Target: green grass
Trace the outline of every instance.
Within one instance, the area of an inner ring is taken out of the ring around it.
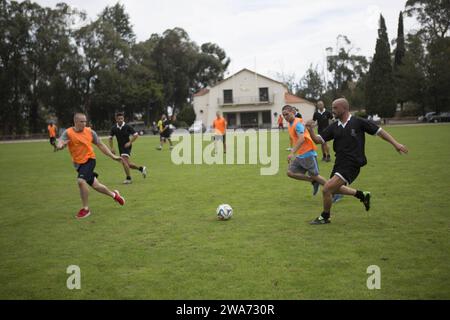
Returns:
[[[311,226],[307,223],[321,213],[321,196],[312,197],[310,184],[289,179],[285,174],[288,139],[285,132],[280,137],[280,171],[275,176],[260,176],[259,165],[173,165],[166,145],[164,151],[156,151],[157,139],[153,137],[140,137],[133,149],[133,160],[149,167],[149,177],[145,180],[134,170],[134,184],[125,186],[120,185],[124,177],[121,165],[105,157],[97,148],[97,171],[102,182],[112,189],[118,188],[128,201],[124,207],[120,207],[109,198],[90,191],[91,216],[81,222],[73,218],[81,206],[75,177],[68,151],[53,153],[48,142],[0,144],[0,205],[0,299],[446,299],[450,299],[450,279],[448,275],[450,260],[449,221],[450,193],[450,125],[431,126],[387,127],[388,131],[409,147],[410,155],[399,156],[390,145],[378,138],[366,137],[366,150],[369,162],[352,187],[372,191],[372,209],[367,214],[361,203],[353,197],[346,197],[333,208],[333,223],[325,226]],[[381,269],[381,290],[368,290],[366,268],[377,264]],[[81,290],[67,290],[68,265],[78,265],[81,269]],[[215,210],[219,203],[230,203],[234,209],[234,217],[228,221],[216,221]],[[322,176],[328,177],[333,164],[320,162]]]

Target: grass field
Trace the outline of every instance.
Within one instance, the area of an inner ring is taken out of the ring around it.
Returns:
[[[163,151],[154,150],[159,141],[154,137],[141,137],[133,147],[133,159],[149,167],[149,176],[145,180],[135,171],[133,185],[122,185],[123,171],[119,164],[106,157],[97,149],[97,171],[101,181],[112,189],[119,189],[128,202],[121,208],[109,198],[92,191],[90,195],[91,216],[78,222],[74,217],[81,206],[73,168],[67,150],[54,154],[48,142],[0,144],[0,205],[0,299],[386,299],[450,299],[450,279],[448,275],[450,263],[450,125],[386,127],[398,140],[409,147],[410,155],[399,156],[390,145],[378,138],[367,136],[366,151],[369,161],[352,187],[372,191],[372,209],[367,213],[360,202],[349,196],[334,206],[332,224],[323,226],[311,226],[307,223],[321,213],[321,195],[311,196],[311,185],[287,178],[285,174],[288,139],[286,132],[280,135],[280,170],[276,176],[260,176],[259,165],[173,165],[166,145]],[[78,265],[81,270],[81,290],[67,290],[68,265]],[[366,285],[369,265],[378,265],[381,271],[381,290],[369,290]],[[215,210],[219,203],[230,203],[234,209],[234,217],[228,221],[216,221]],[[333,163],[320,163],[321,175],[328,177]]]

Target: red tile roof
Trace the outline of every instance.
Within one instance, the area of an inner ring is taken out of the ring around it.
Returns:
[[[194,97],[206,95],[208,92],[209,94],[209,90],[210,89],[204,88],[202,89],[196,93],[195,92]]]
[[[289,104],[290,103],[294,104],[295,103],[305,103],[309,104],[314,105],[313,103],[307,100],[291,94],[286,92],[285,95],[285,103]]]

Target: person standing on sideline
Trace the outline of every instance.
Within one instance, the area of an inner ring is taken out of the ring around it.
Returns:
[[[226,136],[227,122],[223,116],[222,118],[220,111],[216,111],[216,118],[213,122],[212,126],[214,129],[215,151],[217,154],[217,143],[218,141],[222,141],[223,145],[223,150],[225,154],[226,152]]]
[[[278,118],[278,129],[283,131],[284,129],[283,121],[283,117],[281,113]]]
[[[335,163],[330,178],[325,184],[323,188],[323,213],[310,223],[315,225],[330,223],[332,200],[332,195],[335,193],[354,196],[364,204],[366,211],[370,210],[370,202],[371,196],[370,192],[352,189],[348,187],[344,189],[341,187],[352,184],[360,173],[360,168],[367,164],[367,160],[365,154],[365,133],[379,136],[384,140],[390,143],[400,154],[409,152],[405,145],[399,143],[388,133],[384,130],[368,120],[351,115],[349,111],[349,102],[344,98],[336,99],[332,104],[332,112],[337,121],[333,123],[322,132],[322,136],[314,134],[314,120],[309,121],[306,125],[312,139],[316,143],[323,143],[334,139],[333,146],[336,158]]]
[[[58,150],[63,150],[67,145],[71,155],[74,166],[78,173],[78,184],[82,203],[82,207],[76,216],[79,219],[88,217],[91,213],[88,204],[89,185],[98,192],[106,195],[112,198],[118,203],[123,206],[125,204],[125,200],[117,190],[111,191],[97,179],[98,174],[94,172],[96,164],[96,156],[94,152],[92,144],[95,144],[104,154],[117,161],[121,161],[122,158],[111,153],[107,146],[101,141],[94,130],[86,126],[87,121],[85,113],[76,113],[74,116],[74,126],[64,131],[60,138],[57,147]]]
[[[147,175],[146,166],[138,166],[130,161],[132,145],[140,135],[134,130],[134,128],[124,122],[124,112],[118,112],[115,116],[116,124],[112,127],[110,131],[110,135],[108,139],[111,152],[115,154],[113,143],[113,137],[116,136],[118,145],[119,153],[122,158],[122,162],[126,177],[123,183],[126,184],[131,184],[132,180],[130,172],[130,169],[134,169],[140,171],[145,179]]]
[[[318,109],[317,110],[314,114],[313,116],[313,120],[317,122],[318,130],[318,135],[322,135],[323,131],[328,127],[331,119],[333,118],[332,113],[324,108],[324,104],[322,101],[318,101],[317,105]],[[323,158],[322,156],[322,161],[330,162],[331,158],[329,148],[327,143],[326,142],[322,144],[321,145]]]
[[[50,122],[47,128],[48,129],[49,139],[50,144],[53,146],[54,152],[57,151],[56,141],[57,131],[57,126],[53,123],[55,122],[51,121]]]
[[[165,141],[168,140],[170,145],[170,149],[173,149],[173,144],[170,138],[172,133],[172,129],[170,127],[171,122],[167,117],[165,114],[163,114],[160,121],[162,122],[158,122],[158,123],[160,130],[160,146],[156,148],[158,149],[156,150],[162,150],[162,146]]]

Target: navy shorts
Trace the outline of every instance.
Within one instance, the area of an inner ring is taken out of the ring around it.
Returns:
[[[79,179],[84,179],[91,187],[93,183],[96,176],[98,176],[94,171],[96,164],[96,160],[94,159],[89,159],[86,163],[79,165],[78,166],[77,170]]]
[[[131,144],[129,148],[127,148],[123,146],[119,146],[119,151],[121,156],[125,156],[124,155],[129,157],[130,155],[131,157],[131,148],[132,150]]]
[[[330,176],[331,179],[335,174],[339,177],[349,185],[353,182],[354,182],[360,172],[360,168],[359,166],[349,165],[344,165],[336,163],[334,166]]]

